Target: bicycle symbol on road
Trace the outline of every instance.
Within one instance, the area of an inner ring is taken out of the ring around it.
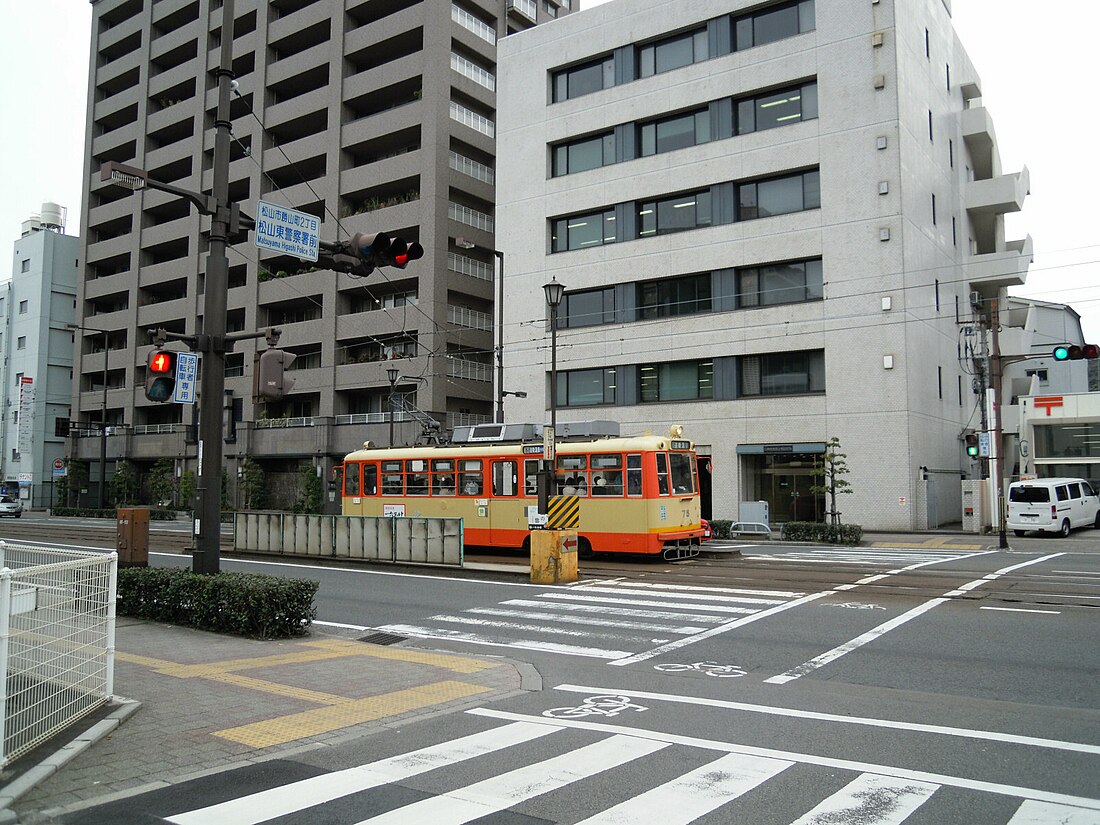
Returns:
[[[835,607],[851,609],[870,610],[884,610],[887,608],[872,604],[849,602],[842,602],[822,605],[829,607]]]
[[[543,712],[544,716],[555,718],[570,719],[592,716],[600,716],[613,717],[627,710],[639,712],[648,711],[647,707],[631,703],[630,697],[619,695],[600,695],[585,698],[580,706],[555,708]]]
[[[673,673],[684,672],[699,672],[709,676],[721,678],[734,678],[746,675],[747,671],[735,665],[722,665],[716,662],[706,661],[687,664],[670,663],[654,665],[654,669],[663,672]]]

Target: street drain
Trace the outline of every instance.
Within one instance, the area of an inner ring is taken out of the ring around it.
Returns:
[[[358,641],[379,645],[391,645],[405,641],[407,637],[381,631],[377,631],[358,639]]]

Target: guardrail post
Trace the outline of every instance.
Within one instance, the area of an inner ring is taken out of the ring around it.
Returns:
[[[0,766],[5,765],[7,761],[6,753],[7,703],[8,699],[7,690],[7,681],[9,661],[9,650],[12,578],[13,572],[9,567],[3,567],[0,571]]]
[[[116,629],[116,608],[117,586],[118,556],[117,552],[113,552],[108,556],[109,560],[106,629],[106,666],[105,695],[109,701],[113,695],[113,684],[115,653]]]

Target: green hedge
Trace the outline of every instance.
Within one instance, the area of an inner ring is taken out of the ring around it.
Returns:
[[[304,635],[317,613],[313,601],[320,582],[311,580],[289,579],[261,575],[232,573],[204,575],[181,569],[132,567],[118,569],[117,614],[194,627],[198,629],[263,639],[284,638]]]
[[[814,522],[788,522],[783,525],[782,538],[793,541],[800,541],[852,545],[858,545],[862,539],[862,527],[858,525],[844,524],[836,525]]]
[[[101,518],[114,519],[118,516],[116,508],[63,507],[53,507],[50,512],[52,516],[90,518]],[[171,510],[153,509],[149,508],[150,521],[170,521],[177,519],[177,511]]]

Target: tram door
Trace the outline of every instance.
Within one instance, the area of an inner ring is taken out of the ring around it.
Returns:
[[[522,531],[526,530],[525,507],[527,503],[522,497],[521,480],[519,474],[519,462],[512,459],[493,461],[491,473],[492,497],[489,502],[490,541],[495,546],[518,546],[522,541]]]

